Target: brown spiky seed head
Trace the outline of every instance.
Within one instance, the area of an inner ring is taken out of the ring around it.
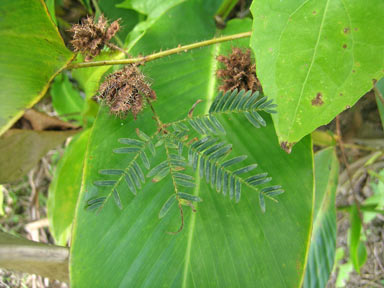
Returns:
[[[69,31],[73,33],[73,39],[71,42],[76,52],[80,52],[86,56],[86,60],[89,60],[98,55],[105,45],[107,45],[111,38],[117,33],[120,28],[119,20],[114,21],[109,26],[107,19],[101,14],[96,24],[93,17],[88,17],[82,20],[82,23],[73,25]]]
[[[151,88],[149,83],[145,79],[145,77],[136,65],[126,65],[123,69],[111,74],[107,76],[104,82],[100,86],[98,93],[95,97],[97,100],[109,106],[111,113],[120,117],[123,118],[127,116],[128,112],[132,113],[135,119],[137,115],[144,107],[144,96],[151,100],[156,100],[156,94]]]
[[[256,75],[256,65],[252,63],[251,52],[249,49],[244,52],[239,47],[234,47],[231,54],[227,56],[219,55],[216,59],[220,62],[224,64],[225,68],[217,70],[216,74],[218,78],[222,79],[222,84],[218,89],[222,91],[226,91],[236,89],[243,90],[241,89],[256,91],[262,91],[261,84]]]

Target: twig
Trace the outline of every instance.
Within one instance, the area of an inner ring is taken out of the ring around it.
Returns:
[[[251,32],[245,32],[243,33],[235,34],[216,38],[182,46],[179,45],[178,47],[163,51],[152,54],[146,56],[128,59],[112,60],[99,61],[87,62],[75,63],[71,64],[66,67],[68,69],[73,69],[90,67],[112,65],[130,64],[137,63],[142,63],[152,61],[157,59],[175,54],[182,52],[186,52],[190,50],[211,45],[218,43],[239,39],[243,38],[247,38],[251,36]]]
[[[336,116],[336,131],[338,138],[337,140],[340,148],[342,158],[342,162],[343,162],[346,168],[347,173],[349,181],[350,187],[354,201],[355,204],[357,209],[360,220],[361,221],[364,233],[366,234],[366,232],[363,220],[363,216],[361,212],[360,205],[360,203],[358,199],[354,190],[353,183],[353,179],[347,159],[345,153],[342,137],[340,126],[340,121],[339,116]]]

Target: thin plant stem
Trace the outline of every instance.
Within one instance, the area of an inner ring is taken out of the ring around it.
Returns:
[[[162,131],[164,128],[164,126],[160,119],[151,102],[149,98],[147,97],[145,97],[147,103],[150,107],[151,110],[153,114],[153,117],[156,122],[158,127],[158,131]]]
[[[342,162],[344,163],[347,173],[351,191],[353,198],[355,204],[357,209],[358,215],[362,224],[364,234],[367,235],[366,233],[365,226],[363,220],[363,216],[360,207],[360,203],[358,199],[354,190],[354,186],[352,174],[347,160],[344,148],[344,144],[342,138],[341,130],[340,125],[340,121],[339,116],[336,116],[336,131],[338,138],[338,142],[340,149]]]
[[[246,32],[220,37],[208,40],[186,45],[183,46],[179,45],[178,47],[163,51],[155,53],[145,56],[127,59],[98,61],[75,63],[71,64],[66,67],[68,69],[74,69],[91,67],[113,65],[129,64],[138,63],[143,63],[155,60],[164,57],[168,56],[182,52],[186,52],[190,50],[207,46],[223,42],[230,41],[243,38],[247,38],[251,36],[251,32]]]

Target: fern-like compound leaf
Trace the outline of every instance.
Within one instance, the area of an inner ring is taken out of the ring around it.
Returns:
[[[129,186],[129,190],[133,193],[131,194],[135,195],[137,194],[137,191],[133,181],[130,175],[126,174],[125,177],[125,183],[126,181],[128,188]]]
[[[266,210],[265,204],[264,195],[265,194],[260,193],[259,194],[259,204],[261,209],[264,214]]]
[[[284,192],[280,186],[270,186],[259,189],[260,185],[270,182],[273,179],[266,173],[260,173],[244,178],[241,176],[248,174],[257,168],[257,164],[250,164],[234,170],[229,169],[230,166],[237,165],[243,162],[248,157],[245,155],[238,156],[227,160],[223,159],[232,151],[232,145],[211,136],[207,136],[190,144],[184,141],[183,145],[188,146],[188,163],[196,170],[198,166],[199,177],[204,178],[207,183],[218,192],[222,192],[224,196],[228,195],[230,200],[235,199],[236,203],[240,201],[242,189],[244,185],[254,190],[263,195],[260,202],[261,211],[265,211],[265,205],[264,196],[277,201],[272,197],[279,195]]]
[[[120,208],[118,209],[122,209],[122,206],[120,197],[119,192],[115,189],[113,189],[113,194],[116,205]]]
[[[201,202],[203,201],[200,197],[186,193],[182,192],[178,192],[176,195],[182,199],[193,202]]]
[[[141,131],[137,131],[137,135],[141,139],[123,138],[118,139],[118,142],[128,146],[113,149],[113,152],[119,154],[130,154],[132,158],[125,169],[104,169],[99,171],[99,174],[110,177],[119,176],[117,180],[103,179],[94,181],[94,185],[98,187],[106,187],[110,190],[105,196],[92,199],[87,202],[87,208],[91,210],[102,209],[110,197],[112,197],[119,208],[122,209],[123,207],[121,200],[120,194],[123,189],[120,185],[125,181],[129,190],[135,195],[137,194],[137,190],[140,190],[146,179],[145,178],[143,170],[137,161],[140,157],[142,164],[146,169],[150,169],[150,159],[146,151],[147,148],[153,156],[155,153],[155,147],[153,143],[153,139],[156,134],[150,137]]]
[[[106,169],[98,171],[105,177],[120,177],[116,180],[101,179],[94,182],[95,186],[109,188],[109,193],[105,196],[89,200],[87,206],[90,210],[101,209],[112,195],[117,206],[122,209],[120,194],[122,179],[124,179],[130,191],[135,195],[148,178],[152,178],[152,182],[158,182],[170,175],[173,185],[173,193],[164,204],[159,213],[160,218],[165,216],[174,203],[178,202],[182,217],[182,205],[190,206],[195,211],[192,202],[200,202],[201,198],[185,192],[180,192],[180,188],[194,188],[195,180],[193,176],[187,174],[187,164],[198,172],[199,177],[205,180],[211,187],[231,200],[240,201],[244,185],[259,194],[259,203],[262,211],[265,212],[265,197],[273,200],[285,191],[278,185],[270,185],[273,179],[264,172],[251,175],[257,167],[257,163],[244,165],[247,155],[242,155],[227,159],[232,150],[232,145],[215,137],[226,133],[225,128],[219,120],[218,116],[235,113],[242,115],[255,127],[259,128],[267,125],[262,116],[262,112],[275,113],[275,104],[266,97],[257,92],[234,89],[234,91],[220,92],[214,100],[208,114],[193,116],[194,105],[186,118],[175,122],[167,123],[151,137],[136,128],[137,139],[129,138],[120,138],[117,142],[127,146],[114,148],[113,152],[117,154],[128,154],[132,159],[125,169]],[[163,146],[166,153],[166,160],[151,168],[151,159],[156,153],[156,149]],[[186,149],[187,160],[182,156]],[[197,137],[190,135],[195,132],[200,135]],[[148,170],[146,177],[142,167]]]
[[[148,172],[147,177],[153,177],[157,175],[164,169],[168,167],[167,162],[168,161],[164,161],[162,162],[156,166],[154,167]]]
[[[215,99],[212,104],[209,110],[209,114],[204,116],[197,116],[201,118],[206,117],[206,118],[210,117],[212,120],[212,116],[220,114],[225,114],[236,113],[243,114],[250,123],[257,128],[259,128],[262,126],[266,126],[266,122],[258,112],[263,111],[269,113],[276,113],[275,109],[276,105],[272,104],[272,100],[268,100],[266,96],[262,97],[258,91],[254,92],[241,90],[239,93],[237,89],[234,89],[232,92],[228,91],[225,93],[220,92]],[[203,135],[204,133],[195,129],[198,133]],[[208,122],[212,123],[218,119],[217,118]]]
[[[100,169],[99,174],[104,175],[120,175],[124,173],[124,170],[118,169],[103,169],[105,170],[101,170]]]
[[[123,148],[119,148],[113,149],[113,152],[117,154],[122,154],[135,153],[141,151],[141,148],[137,147],[121,147]]]
[[[159,216],[157,216],[161,219],[162,218],[168,213],[170,209],[176,201],[176,195],[174,194],[172,194],[163,205],[161,209],[160,208]]]
[[[133,146],[143,147],[146,144],[144,143],[146,142],[142,141],[136,139],[126,138],[122,138],[118,139],[118,141],[119,143]]]
[[[142,162],[146,169],[150,169],[150,162],[148,157],[146,153],[145,152],[144,150],[140,155]]]
[[[94,184],[96,186],[113,186],[118,182],[115,180],[97,180],[99,181],[95,181]]]
[[[102,206],[106,199],[106,197],[97,197],[99,198],[90,199],[87,203],[86,208],[89,210],[97,210]]]

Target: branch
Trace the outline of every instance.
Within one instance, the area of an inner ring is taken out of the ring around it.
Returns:
[[[128,64],[148,62],[154,60],[164,57],[182,52],[186,52],[190,50],[211,45],[218,43],[239,39],[243,38],[247,38],[251,36],[251,32],[246,32],[242,33],[236,34],[215,38],[208,40],[187,45],[181,46],[179,44],[179,47],[163,51],[152,54],[146,56],[128,59],[111,60],[88,62],[77,63],[71,64],[66,67],[68,69],[73,69],[90,67],[111,65],[115,65]]]

